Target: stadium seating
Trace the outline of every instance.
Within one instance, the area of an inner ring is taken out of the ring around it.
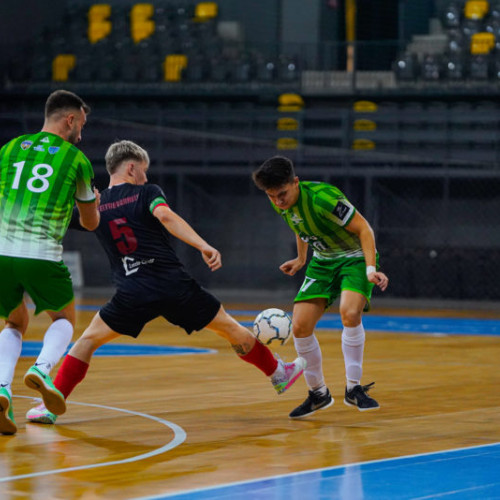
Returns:
[[[420,74],[420,70],[418,58],[415,54],[406,52],[397,59],[395,63],[395,70],[396,76],[399,81],[408,82],[412,82],[416,80]]]
[[[40,41],[44,54],[27,53],[30,72],[20,69],[21,63],[15,62],[9,65],[10,79],[15,82],[42,82],[59,81],[136,84],[141,83],[205,83],[209,82],[247,84],[253,83],[281,83],[298,84],[303,67],[293,54],[283,54],[271,58],[259,52],[218,35],[219,5],[212,1],[194,3],[176,4],[163,0],[155,0],[151,2],[126,3],[116,0],[111,0],[107,3],[86,4],[69,2],[62,24],[52,26],[43,33]],[[74,67],[63,69],[61,56],[69,54],[75,56]],[[53,66],[59,69],[53,72]]]
[[[442,56],[439,54],[425,54],[422,62],[421,69],[421,76],[424,81],[433,82],[438,82],[442,79],[443,75],[443,67]]]
[[[471,0],[463,1],[451,0],[442,11],[441,22],[446,38],[446,42],[442,51],[436,50],[418,53],[408,50],[394,62],[394,73],[400,84],[431,84],[453,85],[467,81],[470,85],[493,84],[497,77],[494,68],[496,64],[496,54],[500,52],[500,2],[492,3],[485,0]]]

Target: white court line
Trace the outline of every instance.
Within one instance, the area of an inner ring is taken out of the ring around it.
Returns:
[[[106,409],[130,414],[155,421],[170,428],[174,432],[174,436],[173,440],[158,449],[130,458],[108,462],[57,469],[2,478],[0,478],[0,483],[22,479],[51,475],[73,471],[77,471],[123,464],[143,460],[161,454],[178,446],[186,440],[186,432],[178,425],[160,418],[146,414],[129,410],[102,405],[76,402],[70,400],[70,404]],[[26,396],[16,396],[14,397],[36,400],[40,401],[40,399]]]

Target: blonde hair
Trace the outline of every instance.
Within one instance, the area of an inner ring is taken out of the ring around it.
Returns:
[[[147,151],[132,141],[122,140],[111,144],[105,155],[106,168],[109,174],[112,175],[116,172],[118,168],[124,161],[133,160],[140,162],[144,162],[149,165],[150,160]]]

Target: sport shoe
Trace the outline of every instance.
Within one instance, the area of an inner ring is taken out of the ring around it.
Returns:
[[[24,377],[24,381],[25,385],[32,389],[36,390],[40,392],[45,406],[48,410],[57,415],[62,415],[66,410],[66,405],[64,396],[54,385],[49,375],[42,372],[36,366],[32,366],[26,373]]]
[[[282,394],[284,392],[302,375],[306,365],[305,359],[299,357],[290,363],[284,363],[278,356],[278,367],[274,375],[271,377],[271,381],[278,394]]]
[[[306,417],[312,414],[321,409],[325,409],[329,407],[334,404],[334,400],[331,395],[330,391],[327,389],[326,395],[323,395],[317,391],[309,391],[308,396],[304,402],[292,411],[288,416],[293,419],[298,419]]]
[[[8,391],[3,386],[0,390],[0,434],[12,435],[16,433],[17,429],[14,419],[13,413],[12,400],[10,395]]]
[[[46,409],[45,405],[43,403],[32,408],[27,412],[26,417],[29,422],[35,423],[50,424],[54,424],[58,416]]]
[[[375,384],[373,382],[369,384],[364,386],[358,385],[354,386],[349,392],[346,387],[345,393],[345,397],[344,402],[347,406],[353,406],[357,407],[359,411],[375,410],[379,409],[379,405],[377,401],[370,397],[366,394],[370,388]]]

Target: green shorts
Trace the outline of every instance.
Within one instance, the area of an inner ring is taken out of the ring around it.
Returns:
[[[338,298],[343,290],[350,290],[361,294],[366,298],[367,302],[364,309],[367,312],[370,308],[370,301],[374,284],[368,281],[366,274],[366,265],[364,257],[354,258],[344,258],[332,260],[320,260],[313,257],[307,267],[305,279],[293,302],[299,302],[309,300],[315,298],[327,298],[327,308]]]
[[[69,271],[62,261],[60,262],[5,256],[0,256],[0,317],[7,318],[11,312],[19,306],[23,299],[24,292],[28,293],[36,306],[35,315],[45,310],[59,311],[68,305],[74,297],[71,277]]]

